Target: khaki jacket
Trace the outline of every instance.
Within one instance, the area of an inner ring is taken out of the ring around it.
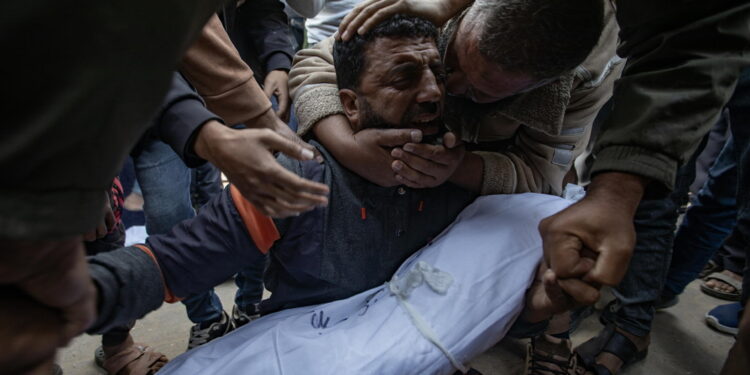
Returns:
[[[611,96],[614,83],[621,73],[624,63],[616,54],[618,29],[610,2],[605,1],[605,27],[597,45],[587,59],[576,69],[563,75],[556,81],[503,102],[480,106],[469,102],[446,102],[446,122],[449,128],[459,134],[464,141],[478,144],[484,150],[483,145],[493,144],[489,151],[474,151],[483,158],[484,164],[482,194],[537,192],[541,193],[560,194],[564,177],[571,167],[574,160],[586,147],[593,122],[599,110]],[[295,58],[289,81],[299,121],[299,133],[304,134],[321,118],[344,112],[339,101],[332,55],[333,40],[330,38],[309,49],[301,50]],[[457,29],[461,15],[448,22],[442,29],[439,43],[442,51]]]

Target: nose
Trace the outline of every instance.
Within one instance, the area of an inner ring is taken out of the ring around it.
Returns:
[[[416,99],[418,103],[433,102],[439,102],[441,99],[443,94],[441,84],[439,83],[437,78],[434,74],[431,69],[426,69],[422,77],[417,97]]]

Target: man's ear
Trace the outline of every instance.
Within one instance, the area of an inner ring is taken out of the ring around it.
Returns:
[[[339,94],[340,100],[344,109],[344,112],[353,128],[355,129],[358,128],[360,112],[358,107],[357,98],[357,94],[353,90],[347,89],[340,89]]]

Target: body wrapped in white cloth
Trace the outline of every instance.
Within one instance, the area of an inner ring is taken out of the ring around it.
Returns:
[[[323,304],[286,310],[262,317],[226,336],[179,356],[162,369],[159,374],[449,374],[459,370],[465,370],[470,360],[502,339],[523,309],[525,292],[530,285],[542,255],[542,246],[537,227],[540,220],[568,206],[571,202],[558,197],[530,193],[517,195],[500,195],[480,197],[463,211],[449,228],[406,261],[389,282],[346,299]]]

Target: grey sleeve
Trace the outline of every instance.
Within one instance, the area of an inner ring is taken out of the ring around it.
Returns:
[[[98,316],[94,324],[88,329],[87,334],[100,334],[108,331],[114,327],[125,325],[129,322],[139,319],[161,306],[164,296],[164,286],[159,268],[152,258],[143,251],[135,247],[126,247],[113,251],[99,254],[88,259],[91,276],[97,286],[98,298]]]

